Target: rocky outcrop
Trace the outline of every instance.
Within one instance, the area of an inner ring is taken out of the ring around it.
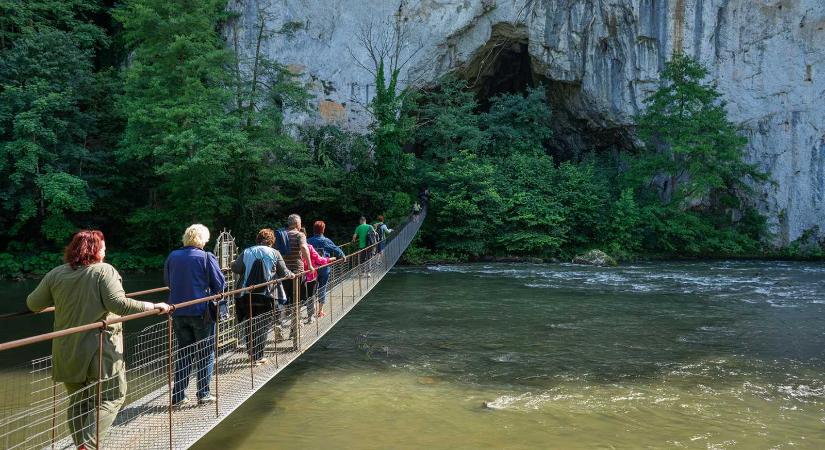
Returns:
[[[447,72],[458,70],[482,91],[500,89],[502,82],[517,82],[525,76],[516,54],[526,57],[532,81],[546,83],[559,121],[558,147],[619,147],[631,139],[632,116],[644,108],[643,100],[656,87],[660,70],[673,51],[688,53],[707,65],[727,100],[729,114],[749,139],[747,158],[769,173],[775,182],[757,186],[754,201],[769,215],[780,244],[788,243],[825,220],[825,1],[816,0],[498,0],[230,0],[230,8],[241,13],[228,33],[237,39],[240,52],[252,55],[261,17],[274,35],[261,46],[265,54],[296,69],[317,96],[318,114],[293,118],[302,121],[330,121],[355,130],[364,130],[369,120],[363,109],[375,93],[371,75],[355,62],[366,60],[365,50],[357,42],[358,31],[368,24],[399,23],[408,31],[408,56],[413,56],[403,70],[404,82],[428,82]]]
[[[581,255],[578,255],[572,259],[572,263],[575,264],[591,265],[603,267],[611,266],[615,266],[618,264],[616,260],[602,251],[598,250],[591,250]]]

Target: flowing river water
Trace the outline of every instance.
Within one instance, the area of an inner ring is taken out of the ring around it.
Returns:
[[[825,448],[825,265],[819,263],[723,262],[656,262],[601,269],[563,264],[543,265],[519,264],[455,265],[394,269],[359,306],[321,341],[193,447],[197,449],[318,448],[367,449],[410,448]],[[0,329],[3,338],[25,335],[32,328]],[[27,285],[8,285],[20,305]],[[146,287],[157,278],[136,279],[133,289]]]

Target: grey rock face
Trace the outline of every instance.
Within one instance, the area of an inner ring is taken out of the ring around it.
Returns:
[[[370,120],[364,109],[374,93],[371,74],[355,62],[367,60],[366,51],[357,43],[358,31],[368,24],[399,23],[409,32],[406,56],[413,56],[402,72],[403,83],[425,83],[456,69],[470,79],[495,78],[493,59],[521,44],[527,49],[534,79],[547,83],[561,121],[594,135],[627,137],[626,128],[632,125],[632,116],[644,108],[643,99],[656,88],[659,73],[674,50],[690,54],[707,66],[727,101],[729,114],[749,140],[745,156],[771,175],[775,183],[756,186],[755,202],[768,213],[779,244],[785,244],[817,225],[825,231],[825,0],[543,0],[230,0],[229,7],[241,14],[227,32],[245,56],[253,55],[260,18],[273,36],[262,44],[262,53],[289,66],[292,71],[306,80],[319,101],[317,114],[292,118],[299,122],[332,122],[353,130],[364,130]],[[595,145],[587,133],[570,134],[560,145],[583,146]]]

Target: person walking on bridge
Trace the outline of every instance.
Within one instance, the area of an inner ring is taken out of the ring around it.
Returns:
[[[207,302],[203,302],[183,308],[175,309],[173,313],[173,326],[177,342],[177,357],[175,367],[175,381],[172,397],[172,405],[181,405],[189,401],[185,394],[188,386],[193,359],[197,366],[197,392],[198,404],[214,403],[215,397],[210,394],[210,382],[214,367],[214,345],[215,323],[209,315]],[[169,302],[176,304],[224,292],[225,280],[215,255],[203,250],[210,237],[208,228],[201,224],[193,224],[185,230],[182,239],[183,247],[171,252],[164,265],[164,280],[169,288]]]
[[[384,215],[378,215],[377,218],[378,221],[374,224],[374,228],[378,235],[380,242],[378,252],[382,251],[384,247],[385,241],[393,231],[392,229],[388,228],[384,221]]]
[[[55,382],[63,382],[69,396],[68,425],[75,446],[81,449],[98,449],[97,435],[104,436],[124,402],[127,388],[123,355],[123,335],[121,322],[106,326],[100,355],[97,331],[70,334],[52,340],[52,377]],[[115,268],[104,262],[106,248],[103,233],[97,230],[81,230],[74,235],[64,252],[64,264],[48,272],[27,299],[28,309],[37,312],[54,305],[54,330],[59,331],[74,327],[116,318],[120,315],[156,310],[160,313],[168,313],[170,307],[165,303],[150,303],[126,298],[121,277]],[[101,383],[98,420],[96,412],[97,383]],[[98,422],[101,429],[95,429]]]
[[[358,261],[359,265],[369,258],[366,251],[359,251],[366,248],[369,244],[369,240],[370,234],[375,234],[375,231],[372,225],[366,223],[366,218],[362,215],[359,219],[359,225],[355,228],[352,241],[358,243],[359,255]]]
[[[324,221],[319,220],[313,223],[314,236],[307,239],[307,243],[315,248],[315,250],[323,257],[333,257],[340,259],[345,257],[343,250],[332,241],[324,235],[326,225]],[[317,287],[319,307],[316,316],[320,318],[324,316],[323,308],[326,300],[326,289],[330,274],[331,268],[329,267],[318,269],[318,282]]]
[[[312,260],[303,260],[304,268],[307,272],[305,275],[306,279],[305,286],[306,291],[304,295],[304,301],[307,312],[307,324],[315,323],[316,318],[316,308],[314,296],[317,290],[317,284],[318,270],[309,270],[309,266],[310,262],[315,267],[323,266],[336,260],[336,257],[325,257],[320,255],[311,244],[307,244],[308,249]],[[300,231],[306,235],[306,230],[302,227]],[[323,317],[323,314],[319,314],[318,317]],[[319,311],[323,308],[321,307]]]
[[[275,242],[275,235],[272,229],[264,228],[259,231],[256,237],[256,245],[245,249],[231,265],[232,271],[242,276],[242,287],[265,283],[280,278],[294,277],[293,273],[287,268],[280,252],[272,247]],[[268,362],[264,355],[267,334],[271,324],[271,315],[276,299],[282,296],[277,294],[283,291],[281,286],[275,283],[243,294],[236,299],[236,310],[239,321],[254,320],[252,333],[247,333],[246,342],[248,353],[257,366]],[[249,326],[243,326],[241,330],[246,330]],[[284,307],[279,304],[279,312]]]
[[[297,214],[290,214],[287,220],[287,229],[288,251],[283,255],[287,268],[295,274],[301,274],[304,270],[303,260],[310,261],[307,270],[312,271],[316,270],[312,262],[307,243],[306,235],[300,231],[301,227],[301,217]],[[288,300],[287,304],[295,305],[295,302],[302,302],[305,297],[305,278],[303,275],[286,281],[283,284]],[[295,299],[295,284],[298,284],[299,296]],[[300,321],[300,317],[294,317],[295,324]],[[297,328],[291,331],[297,331]]]

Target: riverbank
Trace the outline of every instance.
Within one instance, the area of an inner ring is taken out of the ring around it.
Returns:
[[[716,261],[728,260],[735,261],[785,261],[816,262],[825,261],[825,253],[800,254],[784,250],[759,254],[730,255],[726,254],[691,256],[664,254],[648,254],[627,256],[616,258],[619,264],[643,262]],[[413,249],[403,255],[398,265],[410,267],[445,264],[523,263],[534,264],[552,264],[569,262],[574,258],[548,258],[524,256],[511,256],[487,255],[479,257],[459,257],[430,252],[423,252],[418,249]],[[11,253],[0,253],[0,279],[11,280],[37,279],[56,266],[62,264],[62,254],[55,252],[45,252],[36,254],[28,253],[15,254]],[[136,254],[125,252],[113,252],[107,254],[107,261],[123,274],[142,274],[162,270],[166,255]]]
[[[825,252],[819,251],[806,253],[796,252],[787,248],[779,250],[755,254],[713,254],[699,255],[657,254],[611,255],[621,264],[640,262],[667,261],[719,261],[723,260],[742,261],[789,261],[812,262],[825,261]],[[576,255],[572,254],[561,257],[546,258],[542,257],[501,255],[486,255],[478,257],[456,256],[426,251],[422,251],[418,248],[411,248],[403,255],[399,265],[410,266],[421,266],[439,264],[509,263],[553,264],[570,262]]]

